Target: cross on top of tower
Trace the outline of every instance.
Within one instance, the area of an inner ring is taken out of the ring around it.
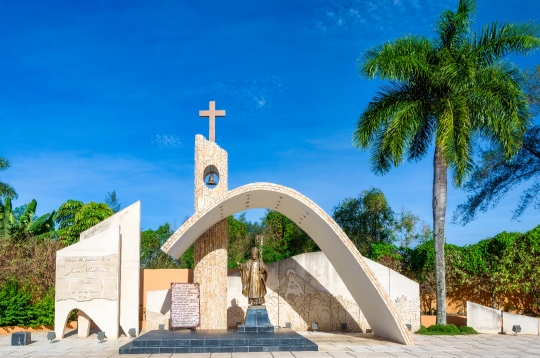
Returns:
[[[218,117],[225,117],[225,110],[216,110],[215,107],[215,101],[210,101],[209,104],[209,110],[200,110],[199,113],[199,117],[209,117],[209,141],[214,142],[215,142],[215,118]]]

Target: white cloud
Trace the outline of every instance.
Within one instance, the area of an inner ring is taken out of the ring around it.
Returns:
[[[183,144],[176,134],[156,134],[152,139],[152,143],[157,145],[161,148],[175,148],[183,146]]]
[[[417,31],[419,23],[428,25],[435,22],[439,14],[446,9],[453,9],[456,5],[455,0],[445,0],[420,2],[419,0],[379,0],[375,1],[363,0],[328,0],[322,6],[314,10],[313,22],[315,30],[327,36],[335,37],[336,41],[342,41],[358,43],[363,39],[376,37],[387,38]],[[425,30],[429,31],[429,27],[421,27],[420,31]],[[343,30],[347,30],[348,36],[343,36]]]
[[[259,98],[255,97],[254,100],[256,101],[258,109],[259,108],[261,108],[265,106],[266,102],[266,100],[262,97]]]
[[[287,87],[286,81],[281,77],[277,75],[271,75],[260,79],[244,80],[238,80],[238,79],[219,82],[208,88],[202,90],[202,92],[207,92],[219,95],[228,99],[229,107],[241,116],[250,116],[260,111],[272,108],[279,108],[279,105],[282,93]]]

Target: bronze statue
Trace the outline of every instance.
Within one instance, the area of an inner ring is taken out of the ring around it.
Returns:
[[[251,251],[252,258],[244,264],[237,262],[240,271],[242,283],[242,294],[247,297],[249,301],[249,305],[263,305],[265,302],[264,297],[266,294],[266,282],[268,274],[268,269],[259,254],[259,250],[254,246]]]

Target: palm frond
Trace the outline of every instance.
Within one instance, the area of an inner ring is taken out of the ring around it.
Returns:
[[[457,12],[454,12],[449,10],[445,11],[441,14],[437,23],[436,33],[438,34],[438,38],[437,42],[439,48],[453,49],[460,48],[464,43],[468,41],[470,28],[473,21],[473,16],[476,11],[476,0],[460,0]]]
[[[357,67],[360,75],[369,78],[380,77],[381,79],[402,81],[407,80],[412,76],[417,76],[429,71],[429,63],[428,59],[432,50],[429,39],[419,36],[407,36],[373,48],[366,51],[364,55],[360,58]]]
[[[500,145],[503,152],[509,158],[516,154],[522,144],[522,138],[529,124],[530,116],[526,97],[522,90],[523,78],[520,70],[512,64],[500,62],[486,68],[478,73],[477,80],[478,85],[469,91],[468,97],[474,110],[476,129],[493,144]]]
[[[382,175],[387,173],[391,169],[392,165],[392,160],[390,154],[382,149],[382,144],[384,137],[384,132],[385,134],[387,124],[377,130],[376,135],[371,152],[370,163],[370,168],[372,172],[378,175]]]
[[[373,144],[371,161],[373,170],[380,174],[387,172],[392,165],[396,166],[402,163],[405,157],[411,150],[411,145],[414,143],[423,147],[413,151],[420,153],[429,146],[429,137],[416,136],[426,117],[423,101],[423,93],[417,86],[393,82],[384,87],[370,103],[359,119],[358,129],[353,136],[353,143],[360,148],[366,148]],[[428,142],[420,143],[420,138],[426,138]]]
[[[408,161],[416,161],[422,158],[426,155],[431,144],[431,139],[434,131],[435,125],[435,121],[433,117],[427,113],[427,109],[424,110],[425,116],[421,118],[416,133],[411,142],[409,148]]]
[[[540,25],[533,23],[523,23],[519,24],[511,23],[502,23],[494,22],[483,27],[479,34],[473,34],[473,43],[476,56],[481,59],[484,65],[488,65],[510,54],[517,54],[526,55],[540,48]]]
[[[374,98],[368,104],[367,108],[359,118],[357,125],[357,129],[353,134],[353,144],[360,149],[367,149],[379,134],[379,129],[386,126],[393,116],[395,112],[400,110],[414,102],[423,99],[422,93],[414,93],[419,90],[418,86],[396,82],[392,82],[388,85],[382,86],[381,90],[377,92]]]
[[[461,49],[454,51],[444,48],[443,48],[438,52],[437,65],[431,76],[434,85],[440,89],[446,89],[446,92],[462,90],[474,82],[478,66],[477,62],[473,56],[471,56],[472,50],[472,46],[469,44],[464,44]]]
[[[403,161],[419,129],[420,124],[425,116],[423,110],[421,101],[417,100],[411,100],[401,104],[393,114],[389,123],[385,130],[381,139],[381,150],[388,153],[394,166],[400,165]]]
[[[448,163],[453,175],[454,184],[459,187],[462,183],[464,179],[472,169],[474,164],[472,159],[471,136],[473,132],[472,128],[473,124],[470,112],[470,108],[467,104],[466,98],[462,96],[458,96],[452,99],[452,126],[453,130],[448,142],[445,146],[445,156],[450,159]]]

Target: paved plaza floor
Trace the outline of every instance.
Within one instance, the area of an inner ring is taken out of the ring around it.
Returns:
[[[46,333],[32,333],[32,342],[29,346],[17,347],[11,347],[11,335],[0,335],[0,357],[53,357],[66,356],[71,358],[78,357],[105,358],[125,358],[129,357],[142,358],[189,358],[193,357],[206,358],[231,358],[235,357],[270,358],[295,357],[299,358],[322,357],[348,358],[357,357],[540,357],[540,336],[489,335],[483,334],[468,336],[430,336],[414,335],[415,346],[406,346],[390,342],[370,334],[342,334],[318,332],[297,332],[319,345],[319,352],[282,352],[260,353],[219,353],[179,354],[164,354],[118,355],[118,348],[131,340],[125,337],[116,340],[110,340],[98,343],[96,333],[85,339],[78,339],[75,333],[62,340],[56,340],[52,345],[46,340]]]

